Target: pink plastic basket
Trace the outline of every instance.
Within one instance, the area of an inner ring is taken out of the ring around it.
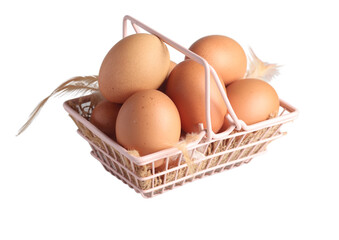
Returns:
[[[130,21],[135,31],[140,33],[140,28],[159,37],[166,43],[190,58],[203,65],[205,69],[205,98],[207,126],[189,142],[185,146],[185,152],[174,147],[141,157],[132,156],[128,151],[104,134],[88,121],[95,104],[95,94],[66,101],[63,106],[78,127],[78,132],[90,145],[92,149],[91,155],[101,162],[105,169],[146,198],[152,197],[197,179],[237,167],[249,162],[255,157],[266,152],[266,145],[285,134],[281,131],[281,126],[294,120],[298,114],[297,109],[280,99],[280,109],[277,117],[251,125],[247,125],[242,121],[238,119],[231,106],[214,69],[204,59],[130,16],[125,16],[123,20],[123,37],[127,36],[127,22]],[[210,107],[210,73],[214,77],[228,109],[228,118],[233,123],[228,129],[221,133],[214,133],[211,128]],[[165,163],[161,167],[155,168],[154,162],[165,159]],[[186,161],[188,156],[190,162]]]

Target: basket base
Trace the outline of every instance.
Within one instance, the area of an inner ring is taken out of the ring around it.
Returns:
[[[150,189],[144,190],[135,184],[129,179],[128,179],[122,174],[118,172],[108,164],[106,160],[102,157],[102,153],[100,151],[92,150],[91,155],[100,162],[107,171],[116,177],[131,188],[135,190],[135,192],[139,193],[145,198],[150,198],[158,195],[190,182],[199,179],[218,173],[238,167],[244,164],[248,164],[253,158],[265,153],[265,151],[256,154],[249,157],[242,158],[231,162],[220,165],[203,170],[188,176],[186,176],[176,180]]]

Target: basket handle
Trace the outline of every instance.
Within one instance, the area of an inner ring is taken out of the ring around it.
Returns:
[[[234,111],[224,90],[217,74],[213,67],[209,65],[205,59],[175,42],[158,32],[137,20],[127,14],[123,19],[123,37],[127,36],[127,21],[130,21],[136,33],[139,33],[140,31],[139,27],[154,35],[158,37],[163,41],[171,46],[191,59],[197,62],[203,66],[205,70],[205,105],[206,125],[207,123],[206,130],[207,131],[206,136],[208,141],[213,138],[221,138],[229,134],[230,130],[226,132],[217,134],[213,132],[211,123],[210,106],[210,74],[212,74],[214,79],[221,94],[231,117],[237,130],[241,130],[243,128],[247,126],[243,121],[239,120]]]

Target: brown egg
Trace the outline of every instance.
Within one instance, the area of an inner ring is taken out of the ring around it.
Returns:
[[[160,91],[165,92],[166,88],[167,81],[168,77],[173,69],[176,65],[176,63],[172,61],[170,61],[170,64],[167,76],[165,80],[158,89]]]
[[[170,64],[169,69],[167,74],[167,78],[173,69],[177,64],[175,62],[171,61],[170,60]]]
[[[96,105],[91,115],[90,122],[94,125],[100,130],[104,133],[111,138],[115,140],[115,130],[116,120],[121,104],[113,103],[107,100],[103,100]]]
[[[215,69],[218,74],[223,80],[226,85],[245,76],[247,65],[247,58],[245,53],[242,47],[236,41],[231,38],[225,36],[219,35],[211,35],[202,38],[193,43],[189,49],[195,53],[202,57]]]
[[[98,81],[100,91],[105,98],[112,102],[122,103],[130,96],[137,91],[149,89],[157,89],[163,82],[167,75],[170,64],[169,52],[166,45],[157,37],[154,35],[143,33],[139,33],[125,37],[113,46],[104,59],[99,72]]]
[[[181,126],[179,113],[175,105],[170,98],[163,93],[157,90],[143,90],[134,94],[123,103],[118,115],[116,125],[116,134],[118,143],[128,150],[137,150],[141,156],[156,152],[168,148],[173,147],[179,140],[181,132]]]
[[[279,98],[274,88],[268,83],[262,80],[256,79],[243,79],[234,82],[227,86],[227,95],[232,107],[233,107],[235,113],[239,119],[244,121],[248,125],[260,122],[266,120],[271,117],[276,116],[279,110],[280,103],[279,102]]]
[[[226,131],[231,125],[231,124],[225,116],[223,124],[220,130],[219,129],[219,133]]]
[[[166,93],[173,101],[176,105],[179,111],[183,130],[188,133],[194,132],[198,132],[199,128],[198,124],[202,123],[206,129],[205,100],[205,71],[203,66],[193,60],[189,59],[176,65],[169,76],[167,84]],[[217,133],[222,126],[224,117],[227,113],[227,109],[222,97],[212,75],[210,79],[211,85],[210,89],[211,101],[211,116],[212,130]]]

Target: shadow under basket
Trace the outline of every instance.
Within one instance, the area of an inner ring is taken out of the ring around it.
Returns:
[[[69,100],[64,103],[64,107],[78,128],[77,132],[89,143],[92,149],[91,155],[99,161],[105,169],[144,197],[149,198],[163,193],[174,188],[204,177],[240,166],[251,161],[255,157],[264,153],[268,144],[286,134],[280,129],[285,123],[293,121],[297,115],[297,111],[285,102],[281,101],[279,115],[275,118],[281,118],[281,121],[276,121],[263,127],[249,131],[238,131],[234,130],[228,135],[221,139],[214,139],[207,141],[204,133],[200,134],[202,136],[198,140],[186,145],[185,153],[177,148],[166,149],[160,152],[142,157],[137,157],[132,155],[126,150],[99,130],[92,124],[89,121],[93,109],[100,100],[99,94],[90,95]],[[163,164],[157,168],[155,163],[163,160]],[[191,160],[187,161],[187,156]]]

